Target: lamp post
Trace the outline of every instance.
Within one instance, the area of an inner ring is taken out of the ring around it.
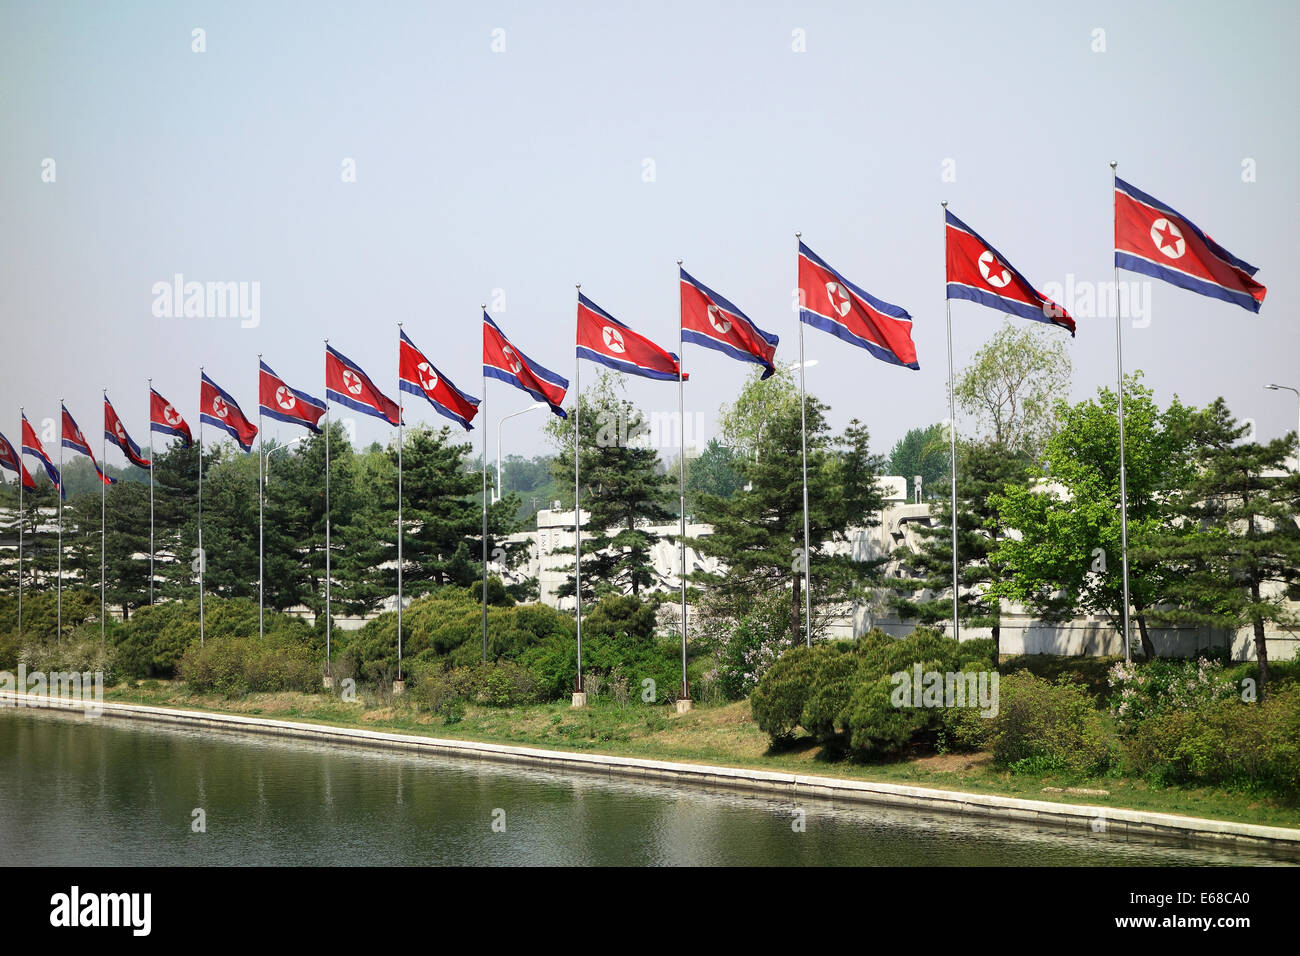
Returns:
[[[292,440],[282,445],[278,445],[267,451],[263,456],[263,478],[264,488],[267,484],[269,479],[269,459],[272,454],[276,452],[285,450],[303,440],[303,436]]]
[[[545,402],[535,402],[529,407],[505,416],[498,421],[498,435],[496,465],[496,493],[493,499],[494,503],[500,500],[502,493],[501,464],[501,449],[502,445],[501,426],[506,420],[538,409],[550,407]]]
[[[1300,390],[1290,386],[1275,384],[1268,384],[1263,387],[1269,390],[1287,390],[1292,392],[1297,395],[1297,399],[1300,400]],[[1297,471],[1300,472],[1300,422],[1298,422],[1297,439],[1298,444],[1297,451]]]

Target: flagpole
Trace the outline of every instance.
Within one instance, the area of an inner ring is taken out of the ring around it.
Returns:
[[[581,400],[580,377],[580,361],[575,348],[574,411],[574,442],[575,488],[575,589],[576,611],[577,667],[575,694],[575,703],[578,695],[583,694],[582,649],[581,622],[582,618],[581,579],[580,567],[581,557],[580,477],[580,406]],[[581,286],[579,282],[576,286],[579,297]]]
[[[106,491],[107,486],[106,435],[106,429],[102,429],[104,433],[101,437],[101,462],[103,470],[101,477],[101,598],[101,643],[104,643],[106,628]],[[104,402],[108,401],[105,387],[102,391]]]
[[[950,446],[950,516],[952,559],[953,619],[953,638],[959,641],[959,589],[957,524],[958,516],[957,493],[956,425],[951,313],[951,300],[947,297],[945,289],[946,324],[947,330],[948,383],[948,392],[950,411],[949,424]],[[944,221],[945,245],[947,240],[946,201],[940,203],[945,212]]]
[[[482,607],[481,611],[482,629],[482,661],[487,662],[488,623],[487,618],[487,575],[488,571],[487,548],[487,456],[488,452],[487,439],[488,428],[486,414],[487,378],[485,365],[483,373],[483,397],[480,408],[483,412],[482,425],[483,430],[481,471],[482,475]],[[481,305],[482,314],[486,316],[486,303]]]
[[[203,545],[202,532],[203,528],[202,519],[202,495],[204,446],[203,435],[203,420],[204,414],[200,406],[199,425],[198,484],[198,534],[200,629],[200,644],[204,647],[204,574],[206,562],[206,555]],[[204,371],[204,367],[200,365],[201,383]]]
[[[398,437],[397,521],[397,609],[398,682],[402,681],[402,636],[403,548],[404,530],[402,512],[402,455],[403,449],[404,403],[400,372],[401,360],[401,334],[403,323],[398,321],[399,337],[399,381],[397,390],[399,410]]]
[[[811,646],[810,542],[806,442],[806,419],[805,370],[803,321],[801,315],[798,320],[799,332],[800,381],[801,439],[802,461],[802,488],[804,543],[803,555],[805,602],[805,633],[807,646]],[[797,254],[801,233],[796,232]]]
[[[63,550],[62,546],[63,526],[62,514],[65,483],[63,457],[62,430],[63,398],[60,402],[61,414],[60,422],[59,463],[59,481],[56,490],[58,495],[57,508],[58,540],[56,603],[57,607],[56,616],[56,640],[61,641],[62,575],[62,562]]]
[[[258,387],[259,395],[258,453],[259,465],[259,576],[258,583],[259,605],[259,639],[264,638],[264,490],[265,486],[264,427],[260,392],[262,353],[258,353],[259,367],[259,383]]]
[[[152,440],[153,429],[152,424],[152,379],[148,378],[148,382],[150,390],[150,418],[149,437],[150,461],[149,476],[150,498],[150,550],[149,601],[151,607],[154,602],[154,556],[155,552],[154,535],[154,451]]]
[[[23,475],[24,464],[22,427],[20,422],[20,440],[18,448],[19,470],[19,564],[18,587],[18,631],[20,638],[22,634],[22,603],[23,581],[23,544],[25,515],[23,494],[24,488],[22,479]],[[20,406],[21,421],[25,421],[25,408]]]
[[[1130,637],[1128,535],[1125,447],[1125,423],[1122,343],[1122,324],[1119,306],[1119,267],[1114,265],[1117,374],[1117,401],[1119,436],[1119,464],[1123,593],[1122,622],[1125,662],[1131,661]],[[1113,221],[1116,221],[1115,196],[1117,172],[1117,162],[1112,161],[1110,165],[1112,170],[1112,193]]]
[[[328,380],[327,378],[325,401],[325,419],[326,423],[325,436],[325,557],[326,633],[327,642],[324,685],[332,688],[331,661],[331,586],[330,582],[331,568],[331,513],[330,490],[330,405],[328,397]],[[328,360],[328,337],[323,340],[327,348]]]
[[[678,369],[679,397],[679,573],[681,612],[682,657],[682,701],[690,701],[687,673],[687,611],[686,588],[686,523],[685,500],[685,431],[684,408],[684,338],[682,326],[681,275],[682,259],[677,259],[678,266],[679,336]]]

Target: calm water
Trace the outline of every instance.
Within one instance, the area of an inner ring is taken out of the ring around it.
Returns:
[[[769,865],[1204,865],[1263,862],[1258,858],[1204,850],[1113,842],[1103,837],[869,808],[844,811],[807,803],[805,832],[792,830],[792,804],[764,799],[609,782],[584,776],[486,767],[443,759],[205,731],[201,733],[129,722],[0,709],[0,864],[67,865],[459,865]],[[194,808],[206,810],[206,833],[191,832]],[[496,810],[504,811],[505,832],[493,832]]]

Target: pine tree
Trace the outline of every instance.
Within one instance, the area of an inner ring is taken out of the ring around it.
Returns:
[[[1155,535],[1138,546],[1139,554],[1156,554],[1176,567],[1170,594],[1174,608],[1160,612],[1161,620],[1223,627],[1233,631],[1250,626],[1259,668],[1259,691],[1262,699],[1269,679],[1266,627],[1267,623],[1294,624],[1297,616],[1284,603],[1300,596],[1300,528],[1295,517],[1300,510],[1300,473],[1288,470],[1287,457],[1296,445],[1295,432],[1266,443],[1241,441],[1251,426],[1237,423],[1221,397],[1205,410],[1196,474],[1182,486],[1174,502],[1183,527],[1194,529],[1191,533]]]
[[[1004,579],[1005,569],[995,554],[1007,530],[991,499],[1009,486],[1020,484],[1031,465],[1029,457],[991,442],[963,442],[958,444],[958,576],[959,582],[958,619],[966,626],[991,628],[996,653],[1000,653],[1000,601],[994,590]],[[916,527],[920,547],[898,551],[892,556],[900,562],[902,577],[889,581],[891,587],[900,593],[890,601],[902,620],[914,620],[926,626],[943,626],[952,620],[952,572],[951,495],[946,496],[932,506],[933,525]],[[916,597],[917,590],[933,592],[930,596]]]
[[[594,386],[579,396],[580,457],[582,488],[582,509],[587,515],[582,558],[584,600],[588,581],[594,596],[629,591],[635,596],[656,581],[650,556],[655,544],[665,536],[650,531],[648,525],[669,523],[678,517],[676,509],[669,508],[674,483],[673,476],[660,469],[658,451],[647,443],[648,428],[641,410],[616,394],[617,377],[603,373]],[[558,450],[554,465],[556,482],[567,476],[572,489],[574,417],[571,411],[569,419],[552,421],[548,429]],[[559,589],[560,595],[573,595],[573,584],[566,581]]]

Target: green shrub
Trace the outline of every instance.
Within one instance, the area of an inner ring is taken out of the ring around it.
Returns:
[[[444,717],[458,709],[452,705],[470,703],[489,706],[506,707],[535,703],[544,698],[541,683],[533,673],[513,661],[477,663],[473,666],[444,668],[435,663],[420,662],[410,671],[413,679],[412,696],[418,706]]]
[[[1103,772],[1114,762],[1114,738],[1103,717],[1094,707],[1088,693],[1081,685],[1062,679],[1052,683],[1024,671],[1001,678],[999,708],[991,734],[994,761],[997,766],[1017,772],[1040,772],[1056,770],[1087,775]]]
[[[1300,793],[1300,685],[1283,685],[1261,703],[1244,703],[1238,698],[1210,700],[1188,709],[1166,710],[1147,719],[1125,740],[1124,750],[1131,769],[1158,784],[1221,785],[1236,788],[1269,790],[1294,800]]]
[[[767,671],[784,652],[793,646],[788,596],[778,591],[756,595],[745,614],[738,619],[724,618],[706,623],[705,646],[714,654],[715,664],[711,677],[724,697],[734,700],[741,699],[751,693]]]
[[[101,641],[99,624],[82,624],[70,629],[65,628],[62,641],[53,637],[35,640],[25,640],[18,654],[18,660],[29,674],[37,671],[47,674],[61,672],[103,674],[104,686],[111,686],[119,680],[117,656],[111,641]]]
[[[775,742],[791,737],[802,722],[806,702],[815,685],[816,677],[823,663],[842,654],[838,647],[822,644],[811,646],[797,645],[786,651],[768,670],[750,697],[751,712],[758,727]]]
[[[156,677],[169,678],[175,676],[178,663],[188,648],[198,645],[200,640],[199,602],[197,598],[162,603],[140,609],[116,629],[115,642],[123,673],[135,677]],[[207,596],[204,601],[203,630],[205,640],[229,637],[255,637],[258,633],[258,607],[255,601]],[[317,650],[323,662],[323,635],[319,634],[303,619],[267,609],[264,613],[264,627],[267,641],[273,644],[297,644]]]
[[[1156,660],[1148,662],[1116,662],[1107,674],[1111,692],[1108,702],[1111,714],[1122,732],[1129,732],[1146,720],[1158,714],[1173,710],[1198,710],[1216,701],[1238,698],[1238,687],[1219,661],[1203,657],[1189,660]]]
[[[297,691],[316,692],[321,688],[322,660],[310,646],[254,637],[219,636],[207,640],[203,646],[192,645],[183,654],[177,666],[177,672],[191,690],[198,692],[217,692],[229,698],[253,692]]]

